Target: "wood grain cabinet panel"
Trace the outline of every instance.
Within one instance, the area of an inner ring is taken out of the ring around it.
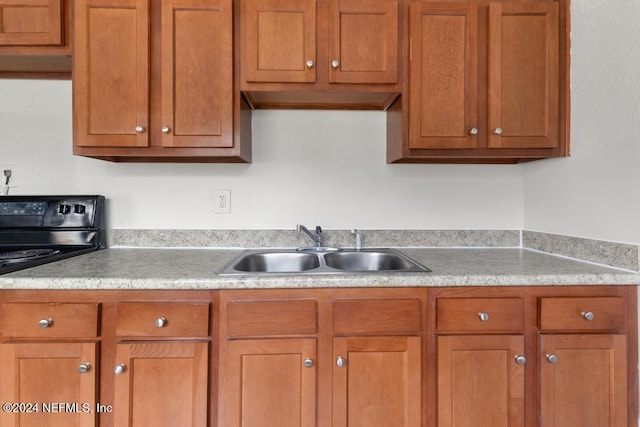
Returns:
[[[141,337],[206,337],[209,333],[209,303],[178,303],[126,302],[118,304],[116,327],[116,334],[120,336]]]
[[[74,154],[116,161],[173,161],[177,162],[212,161],[250,161],[250,139],[241,143],[234,129],[250,119],[250,114],[240,115],[241,103],[239,92],[234,90],[232,0],[120,0],[108,2],[101,0],[77,0],[75,5],[74,86]]]
[[[333,427],[354,427],[358,426],[379,427],[395,426],[402,427],[421,427],[421,386],[422,382],[421,371],[421,337],[401,337],[363,337],[333,338]]]
[[[401,89],[400,32],[401,1],[394,0],[240,0],[240,88],[252,108],[372,109],[385,110],[397,96]]]
[[[399,7],[397,0],[333,0],[329,6],[329,56],[327,60],[329,67],[329,83],[394,84],[398,82],[398,47],[399,33],[398,29]]]
[[[280,339],[260,339],[238,340],[227,343],[224,363],[221,367],[227,380],[223,380],[223,398],[220,410],[220,420],[219,425],[245,427],[312,427],[316,425],[316,340],[312,338],[282,338]]]
[[[74,46],[74,85],[73,89],[74,109],[74,147],[147,147],[149,143],[149,29],[149,4],[147,0],[119,0],[115,2],[106,2],[99,0],[83,0],[75,2],[74,20],[76,38]]]
[[[71,426],[82,427],[96,427],[97,380],[100,372],[97,363],[96,343],[46,342],[48,343],[0,343],[0,399],[2,403],[11,402],[23,405],[14,411],[0,411],[0,424],[4,427],[67,427]],[[86,366],[86,371],[80,372],[80,365]]]
[[[628,382],[626,337],[622,335],[577,335],[544,335],[540,337],[540,403],[541,425],[547,427],[569,427],[592,426],[623,427],[637,424],[628,424],[628,400],[627,396]]]
[[[3,337],[22,338],[94,338],[98,335],[99,304],[95,303],[7,303],[2,305],[0,327]]]
[[[120,369],[114,373],[115,379],[114,419],[116,427],[176,426],[207,427],[208,377],[209,367],[208,342],[134,342],[117,344],[116,364]]]
[[[316,0],[243,0],[241,4],[243,49],[242,53],[244,75],[247,82],[316,82]]]
[[[438,427],[464,427],[473,425],[499,427],[521,427],[525,426],[524,409],[525,396],[524,377],[525,364],[518,364],[516,357],[524,357],[524,337],[520,335],[481,335],[465,336],[441,336],[437,338],[437,371]]]
[[[31,46],[59,46],[63,44],[64,38],[63,0],[0,0],[0,45]]]
[[[459,2],[409,2],[409,65],[408,82],[401,98],[390,108],[388,116],[388,162],[494,163],[509,163],[569,155],[569,31],[569,0],[545,0],[536,2],[470,0]]]

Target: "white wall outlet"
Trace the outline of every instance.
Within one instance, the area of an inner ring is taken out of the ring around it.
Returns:
[[[229,214],[230,212],[231,205],[230,190],[216,190],[215,195],[215,200],[214,213],[219,214]]]
[[[5,171],[9,171],[10,175],[9,180],[9,188],[14,188],[18,187],[18,173],[17,168],[15,164],[2,164],[0,167],[0,184],[5,185],[6,179],[7,181],[7,176],[5,175]]]

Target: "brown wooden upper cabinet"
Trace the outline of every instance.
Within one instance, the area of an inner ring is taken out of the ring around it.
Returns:
[[[402,114],[389,114],[388,162],[487,162],[506,163],[568,155],[569,105],[568,78],[568,0],[526,2],[507,0],[500,1],[472,0],[464,2],[411,2],[409,6],[409,76],[404,99],[395,103],[391,110]]]
[[[250,140],[246,137],[243,146],[234,132],[240,125],[240,96],[233,83],[232,0],[120,0],[116,1],[94,0],[79,0],[75,2],[74,87],[74,154],[117,161],[250,161]]]
[[[384,109],[394,100],[400,90],[399,53],[399,24],[400,8],[398,0],[240,0],[241,89],[253,107],[260,108],[298,107]]]
[[[43,46],[58,46],[63,43],[64,27],[62,0],[0,0],[0,45]]]
[[[71,48],[70,13],[69,0],[0,0],[0,77],[63,78],[71,78]]]

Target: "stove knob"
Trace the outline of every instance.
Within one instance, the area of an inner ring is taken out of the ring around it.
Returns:
[[[65,215],[70,213],[71,211],[71,206],[66,204],[62,204],[58,205],[58,213]]]
[[[74,213],[79,214],[84,214],[86,211],[86,206],[81,204],[74,204]]]

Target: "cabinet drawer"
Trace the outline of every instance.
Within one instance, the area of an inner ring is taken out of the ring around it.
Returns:
[[[2,305],[2,319],[1,326],[3,337],[40,338],[89,338],[96,337],[98,333],[98,312],[99,304],[95,303],[7,303]]]
[[[403,334],[410,335],[422,333],[422,324],[421,301],[417,299],[372,299],[370,300],[353,300],[337,301],[333,303],[333,326],[335,335],[372,335]]]
[[[450,331],[455,332],[470,331],[485,332],[483,331],[519,332],[524,330],[524,310],[523,301],[519,298],[439,298],[437,302],[436,324],[439,331]]]
[[[625,300],[621,297],[585,297],[581,298],[571,297],[549,297],[539,299],[539,327],[543,330],[602,330],[611,331],[624,329],[626,315]]]
[[[120,336],[143,337],[204,337],[209,335],[209,303],[168,303],[132,302],[118,304],[117,313],[116,334]]]
[[[253,301],[231,302],[226,305],[227,337],[233,338],[264,336],[300,335],[316,334],[317,330],[317,302],[312,300],[278,301]]]

